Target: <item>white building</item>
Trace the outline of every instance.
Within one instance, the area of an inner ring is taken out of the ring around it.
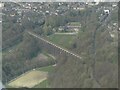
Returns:
[[[110,12],[110,10],[106,10],[108,9],[104,10],[104,12],[105,14],[109,14]]]
[[[4,7],[4,3],[0,3],[0,8]]]

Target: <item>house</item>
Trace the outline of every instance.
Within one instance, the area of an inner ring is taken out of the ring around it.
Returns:
[[[14,17],[16,15],[14,14],[10,14],[11,17]]]
[[[63,26],[61,26],[57,29],[60,31],[64,31],[65,29],[65,27]]]
[[[58,13],[55,13],[55,15],[58,15]]]
[[[17,9],[19,10],[16,12],[20,15],[22,15],[22,10]]]
[[[78,22],[73,22],[69,23],[65,26],[66,30],[67,31],[74,32],[78,32],[81,27],[81,24]]]
[[[117,23],[113,23],[113,26],[118,26],[118,24]]]
[[[0,3],[0,8],[4,7],[4,3]]]
[[[107,9],[105,10],[104,11],[105,14],[109,14],[110,12],[111,11]]]
[[[51,12],[47,11],[45,12],[48,14]]]
[[[113,4],[112,6],[113,8],[118,6],[116,5],[118,4]]]
[[[67,27],[66,25],[66,31],[75,32],[73,31],[78,32],[80,28],[80,26],[72,26],[68,25]]]
[[[120,28],[118,28],[118,31],[120,31]]]

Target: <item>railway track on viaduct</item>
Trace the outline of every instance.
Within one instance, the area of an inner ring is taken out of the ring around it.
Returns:
[[[76,57],[78,59],[82,59],[82,57],[77,54],[73,53],[73,52],[63,48],[45,39],[34,33],[29,31],[28,33],[32,36],[44,42],[45,43],[50,45],[53,46],[53,47],[58,49],[61,54],[63,52],[69,55],[70,56]]]

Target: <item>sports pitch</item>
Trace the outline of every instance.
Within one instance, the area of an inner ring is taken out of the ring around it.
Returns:
[[[31,71],[27,73],[16,79],[8,84],[10,86],[16,88],[22,87],[26,87],[31,88],[38,84],[47,79],[47,72],[39,71],[38,71],[35,70]]]

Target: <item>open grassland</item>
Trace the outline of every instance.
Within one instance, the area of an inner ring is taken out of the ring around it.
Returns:
[[[45,80],[34,87],[35,88],[48,88],[48,80],[47,79]]]
[[[47,39],[55,44],[56,44],[62,47],[67,48],[69,49],[74,40],[76,36],[77,35],[62,35],[64,34],[59,35],[53,34],[54,35],[49,35],[51,36],[47,37]]]
[[[67,24],[70,24],[68,25],[76,26],[80,26],[82,24],[79,22],[71,22]]]
[[[49,88],[49,80],[47,79],[41,82],[35,86],[33,87],[36,88]],[[54,66],[50,65],[52,66],[48,66],[36,69],[37,70],[41,71],[48,72],[48,73],[53,71],[54,70]]]
[[[52,65],[50,66],[48,66],[35,69],[31,71],[27,72],[24,74],[23,74],[9,83],[9,84],[5,86],[8,88],[17,88],[21,87],[36,88],[47,88],[48,86],[47,74],[52,71],[54,70],[54,66]]]
[[[54,70],[54,66],[45,66],[47,67],[42,67],[35,70],[37,70],[46,72],[50,72]]]
[[[39,83],[40,83],[45,80],[47,79],[47,72],[39,71],[34,70],[34,71],[29,72],[24,75],[21,75],[23,76],[15,80],[8,84],[9,86],[17,88],[20,87],[26,87],[31,88],[38,84]]]

